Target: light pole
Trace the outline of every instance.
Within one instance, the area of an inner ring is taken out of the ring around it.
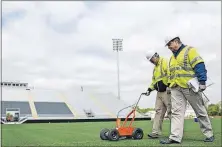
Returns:
[[[118,99],[120,99],[120,88],[119,73],[119,51],[122,51],[122,43],[123,39],[112,39],[113,41],[113,50],[116,51],[117,51],[117,68],[118,82]]]

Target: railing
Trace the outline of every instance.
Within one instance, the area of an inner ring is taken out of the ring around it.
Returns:
[[[72,117],[75,115],[71,114],[38,114],[38,117]]]
[[[18,121],[8,121],[10,122],[3,120],[5,119],[1,118],[1,123],[6,124],[21,124],[28,120],[28,119],[30,115],[25,115],[27,116],[23,117]]]
[[[28,115],[23,118],[19,120],[19,124],[21,124],[28,120],[29,115]]]

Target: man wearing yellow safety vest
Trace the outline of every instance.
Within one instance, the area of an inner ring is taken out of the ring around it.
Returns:
[[[166,92],[167,84],[167,79],[168,81],[167,74],[167,69],[168,63],[166,59],[162,57],[159,57],[159,54],[154,52],[155,53],[148,53],[146,56],[146,57],[149,61],[155,65],[153,72],[152,82],[146,93],[147,96],[149,96],[152,91],[156,90],[157,92],[155,107],[155,111],[156,111],[153,123],[152,133],[148,134],[148,137],[152,138],[158,138],[162,133],[162,126],[163,120],[166,112],[167,110],[167,115],[170,119],[171,112],[170,103],[170,94]]]
[[[195,112],[199,122],[201,131],[206,137],[205,142],[214,142],[214,137],[212,127],[209,117],[202,98],[202,93],[206,89],[207,71],[203,60],[195,48],[187,45],[183,45],[179,37],[173,37],[167,39],[165,43],[168,47],[173,53],[169,61],[168,75],[169,79],[168,80],[168,85],[171,91],[171,112],[172,110],[171,119],[171,133],[168,139],[159,141],[163,144],[181,143],[183,137],[184,119],[186,108],[187,100]],[[195,92],[187,85],[188,81],[195,77],[198,79],[199,85],[199,92]]]

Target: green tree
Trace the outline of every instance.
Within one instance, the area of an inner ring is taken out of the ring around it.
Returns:
[[[222,116],[222,101],[220,101],[220,103],[219,101],[217,105],[219,106],[219,114],[217,115]]]
[[[210,104],[208,107],[208,115],[213,116],[219,115],[220,111],[220,108],[218,104]]]

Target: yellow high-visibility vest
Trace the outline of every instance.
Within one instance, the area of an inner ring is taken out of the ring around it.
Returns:
[[[153,90],[154,90],[154,85],[158,82],[162,80],[165,85],[167,85],[167,79],[168,81],[167,74],[167,65],[168,67],[167,59],[160,57],[160,58],[157,65],[154,67],[153,72],[152,82],[149,88]]]
[[[183,48],[176,58],[172,55],[169,62],[168,73],[168,83],[170,83],[170,86],[168,87],[172,87],[176,85],[177,85],[183,88],[188,88],[188,84],[187,83],[191,78],[195,77],[195,74],[194,69],[195,65],[199,63],[204,62],[200,55],[197,52],[195,48],[188,46],[187,46]]]

